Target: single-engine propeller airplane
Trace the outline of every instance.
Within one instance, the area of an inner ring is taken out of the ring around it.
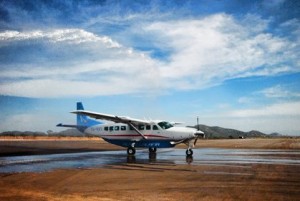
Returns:
[[[61,127],[71,127],[76,128],[80,131],[89,134],[101,137],[106,141],[113,144],[127,148],[127,155],[134,155],[136,151],[136,148],[149,148],[149,153],[156,153],[157,148],[170,148],[182,143],[186,144],[188,147],[186,151],[186,156],[192,156],[193,154],[192,148],[196,145],[197,140],[204,137],[204,132],[193,128],[174,126],[181,123],[156,120],[143,120],[122,116],[118,116],[93,112],[85,110],[82,103],[78,101],[77,106],[77,110],[70,112],[76,114],[77,114],[77,125],[68,125],[60,123],[56,126]],[[94,120],[90,118],[111,121],[111,123],[103,122]]]

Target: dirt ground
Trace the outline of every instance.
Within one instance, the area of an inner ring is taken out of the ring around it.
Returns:
[[[46,154],[69,153],[95,151],[120,150],[125,149],[121,147],[112,145],[99,138],[90,138],[70,137],[54,138],[50,137],[50,138],[39,137],[34,139],[28,138],[0,138],[0,156],[12,156],[29,155]]]
[[[66,137],[56,138],[39,137],[34,139],[30,138],[0,138],[0,156],[8,156],[29,155],[44,154],[67,153],[85,152],[92,151],[122,150],[126,150],[125,148],[117,146],[110,144],[99,138]],[[238,148],[261,149],[300,149],[300,138],[285,138],[265,139],[232,139],[210,140],[198,140],[197,144],[195,148]],[[175,147],[186,149],[186,145],[182,144]]]
[[[64,169],[41,173],[32,173],[0,174],[0,200],[75,200],[102,200],[106,201],[117,200],[188,200],[300,200],[300,176],[299,165],[257,164],[232,166],[192,165],[186,164],[182,165],[168,164],[136,164],[126,163],[122,165],[111,165],[100,168],[82,169]],[[101,140],[80,140],[76,139],[68,140],[7,140],[0,140],[0,144],[2,156],[30,154],[37,154],[90,151],[98,151],[120,149]],[[300,152],[300,139],[241,139],[237,140],[200,140],[197,147],[243,148],[282,149],[292,149]],[[221,174],[210,174],[213,172]]]

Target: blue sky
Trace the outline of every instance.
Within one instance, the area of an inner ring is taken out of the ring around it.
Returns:
[[[111,114],[132,116],[136,118],[161,119],[184,122],[188,125],[194,125],[198,115],[202,124],[239,129],[244,131],[257,130],[268,133],[276,132],[295,135],[300,135],[300,8],[300,1],[284,0],[246,1],[231,0],[225,1],[192,0],[188,1],[91,1],[53,1],[33,0],[21,1],[0,1],[0,111],[0,131],[15,130],[45,131],[49,130],[60,131],[55,126],[59,122],[70,123],[75,122],[75,117],[68,112],[73,110],[77,101],[83,101],[86,109]]]

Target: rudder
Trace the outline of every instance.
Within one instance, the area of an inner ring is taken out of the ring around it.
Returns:
[[[81,114],[77,114],[77,126],[82,127],[88,127],[93,126],[98,124],[102,124],[102,122],[99,122],[95,120],[88,118],[88,116]],[[84,110],[84,108],[82,102],[77,102],[77,110]]]

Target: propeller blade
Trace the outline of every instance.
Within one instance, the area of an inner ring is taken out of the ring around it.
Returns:
[[[194,146],[195,146],[199,137],[197,137],[194,142]]]

